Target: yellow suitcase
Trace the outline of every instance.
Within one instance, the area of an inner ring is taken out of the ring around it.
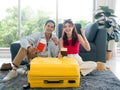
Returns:
[[[28,72],[28,82],[30,86],[30,88],[60,88],[75,87],[79,87],[80,85],[80,69],[78,64],[76,60],[72,58],[60,58],[62,59],[54,58],[45,58],[37,57],[33,59],[30,64],[30,70]]]

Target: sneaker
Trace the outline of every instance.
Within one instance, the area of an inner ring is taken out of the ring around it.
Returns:
[[[17,73],[23,75],[26,73],[26,69],[25,71],[24,68],[19,68],[18,70],[17,68]]]
[[[9,71],[8,75],[5,77],[4,77],[2,81],[5,82],[10,80],[18,75],[19,74],[15,71],[17,70],[13,70]]]

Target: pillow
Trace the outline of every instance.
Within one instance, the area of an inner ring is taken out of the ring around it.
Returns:
[[[95,23],[91,23],[87,25],[86,28],[85,33],[86,37],[89,42],[93,42],[95,37],[96,37],[96,34],[98,30],[98,25]]]
[[[58,25],[58,29],[57,32],[58,30],[57,36],[58,34],[58,38],[60,38],[62,34],[63,24],[61,23],[59,24]]]
[[[81,30],[81,24],[77,23],[75,23],[76,28],[78,33],[81,34],[80,28]]]

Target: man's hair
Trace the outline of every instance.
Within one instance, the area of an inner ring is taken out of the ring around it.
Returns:
[[[45,24],[45,26],[50,22],[54,24],[54,29],[55,27],[55,22],[52,20],[47,20]]]

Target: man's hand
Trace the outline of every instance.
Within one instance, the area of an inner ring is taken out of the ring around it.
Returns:
[[[55,37],[52,38],[52,39],[56,46],[57,44],[58,46],[58,39]]]
[[[37,48],[32,46],[29,46],[27,49],[28,60],[31,59],[35,58],[37,55]]]

